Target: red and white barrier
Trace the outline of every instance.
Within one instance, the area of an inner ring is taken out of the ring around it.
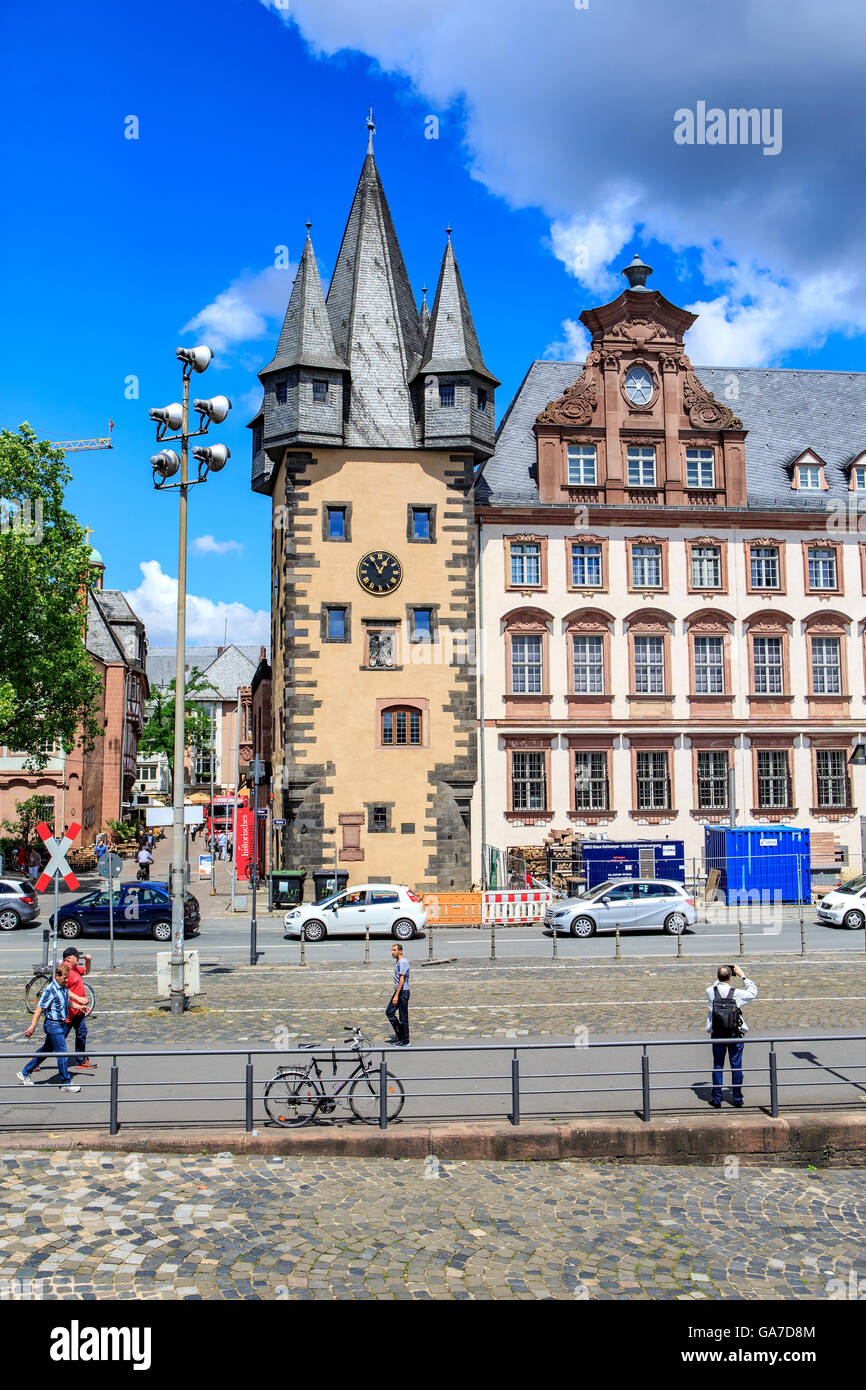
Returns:
[[[551,890],[490,890],[482,894],[482,924],[511,924],[541,921],[548,906],[555,899]]]

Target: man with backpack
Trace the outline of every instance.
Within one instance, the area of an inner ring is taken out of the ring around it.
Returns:
[[[746,977],[738,965],[721,965],[718,969],[716,982],[707,988],[708,1010],[706,1028],[712,1039],[713,1063],[713,1090],[711,1104],[715,1109],[722,1106],[722,1088],[725,1058],[729,1058],[732,1077],[732,1105],[740,1109],[743,1104],[742,1086],[743,1082],[742,1064],[745,1035],[748,1029],[741,1013],[741,1006],[758,996],[757,984]],[[733,975],[743,982],[743,988],[736,988],[730,983]]]

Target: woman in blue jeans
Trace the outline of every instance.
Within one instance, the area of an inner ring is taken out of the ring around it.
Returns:
[[[56,967],[54,979],[43,991],[29,1027],[25,1031],[24,1037],[31,1038],[42,1015],[45,1034],[45,1040],[39,1052],[17,1074],[17,1079],[24,1085],[34,1085],[30,1075],[44,1058],[41,1054],[52,1053],[56,1054],[62,1090],[72,1093],[80,1092],[80,1086],[73,1084],[68,1065],[65,1028],[69,1012],[69,994],[66,986],[69,973],[69,964],[61,963]]]

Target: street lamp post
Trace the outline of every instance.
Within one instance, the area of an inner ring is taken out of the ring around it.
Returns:
[[[193,457],[198,463],[198,477],[190,482],[188,475],[188,440],[207,433],[210,422],[223,423],[232,404],[224,395],[208,400],[194,400],[193,407],[199,416],[199,429],[189,430],[189,383],[192,372],[204,373],[214,356],[208,347],[200,346],[192,349],[176,348],[176,356],[182,364],[182,401],[163,408],[150,409],[149,416],[157,425],[156,440],[160,443],[180,440],[181,458],[172,450],[164,449],[151,458],[155,488],[179,488],[179,541],[174,732],[173,829],[171,882],[172,913],[171,1015],[181,1015],[184,1009],[184,760],[185,738],[185,629],[188,487],[206,481],[208,473],[221,471],[231,454],[224,445],[193,449]],[[167,482],[179,471],[179,483]]]

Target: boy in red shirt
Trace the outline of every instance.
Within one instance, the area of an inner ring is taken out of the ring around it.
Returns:
[[[78,948],[70,947],[63,951],[62,959],[69,967],[67,986],[69,993],[69,1016],[65,1025],[66,1037],[74,1028],[75,1034],[77,1055],[70,1059],[70,1064],[75,1070],[94,1071],[96,1066],[90,1062],[86,1055],[87,1027],[86,1023],[87,1001],[83,986],[83,978],[90,972],[92,957],[85,952],[80,962]]]

